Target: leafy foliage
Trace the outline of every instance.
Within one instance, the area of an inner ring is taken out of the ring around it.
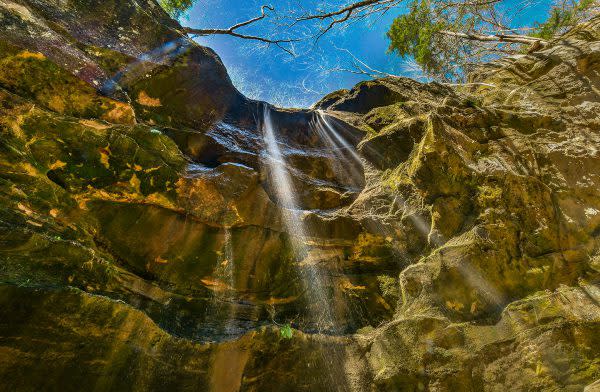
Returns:
[[[408,13],[395,19],[387,34],[390,41],[389,52],[394,52],[403,57],[412,56],[428,75],[438,75],[445,79],[451,79],[454,73],[453,67],[451,65],[457,53],[446,46],[438,37],[438,32],[451,28],[448,21],[435,16],[429,0],[416,0],[410,4]]]
[[[427,0],[414,1],[410,6],[410,12],[399,17],[394,20],[387,34],[390,41],[389,51],[394,52],[403,57],[410,55],[428,72],[435,73],[443,72],[443,64],[440,60],[434,42],[435,33],[447,28],[444,22],[439,21],[435,22]]]
[[[390,41],[389,52],[393,52],[404,58],[411,57],[420,65],[425,74],[444,80],[453,80],[458,79],[463,75],[464,69],[474,53],[471,47],[458,40],[443,34],[446,31],[460,31],[465,32],[474,31],[481,22],[481,18],[488,6],[481,6],[474,10],[470,9],[469,2],[462,3],[458,2],[451,6],[436,0],[414,0],[409,6],[409,12],[395,19],[387,34]]]
[[[574,4],[570,0],[569,2],[555,5],[550,11],[550,15],[546,21],[542,23],[538,23],[535,27],[531,35],[545,39],[551,39],[558,34],[562,33],[570,27],[575,25],[584,20],[585,20],[590,11],[599,6],[597,0],[580,0]]]
[[[166,12],[170,14],[172,17],[177,18],[179,17],[194,4],[194,0],[160,0],[160,4]]]
[[[281,327],[280,330],[281,337],[285,339],[291,339],[293,335],[293,332],[290,324],[288,323]]]
[[[598,5],[598,0],[564,0],[553,7],[547,20],[534,26],[515,26],[514,22],[519,14],[510,14],[504,6],[503,1],[469,0],[450,2],[443,0],[412,0],[409,4],[407,13],[396,18],[393,22],[387,34],[390,44],[388,50],[404,58],[413,58],[427,76],[446,81],[461,81],[477,64],[488,61],[503,55],[519,53],[523,51],[523,43],[507,42],[499,38],[495,40],[485,40],[480,37],[491,37],[499,33],[505,36],[510,35],[523,37],[522,32],[526,32],[529,36],[547,39],[586,19]]]

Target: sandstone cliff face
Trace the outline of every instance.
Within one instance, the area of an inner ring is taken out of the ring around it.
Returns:
[[[216,54],[189,41],[153,1],[98,2],[87,0],[0,0],[0,310],[0,390],[37,390],[376,391],[582,390],[600,377],[600,19],[578,27],[542,51],[489,64],[472,76],[472,84],[459,88],[392,78],[361,83],[350,91],[336,91],[308,110],[284,110],[244,98],[233,86]],[[291,214],[276,177],[264,130],[273,127],[285,170],[297,209]]]

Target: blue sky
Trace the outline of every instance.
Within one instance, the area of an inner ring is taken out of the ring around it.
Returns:
[[[352,55],[377,70],[397,75],[414,76],[410,63],[392,54],[387,54],[388,41],[385,34],[394,18],[404,11],[401,6],[389,13],[353,24],[344,29],[335,29],[320,39],[316,45],[312,41],[297,47],[297,57],[293,57],[276,47],[264,47],[254,42],[227,36],[198,37],[198,42],[215,50],[223,60],[235,85],[243,93],[251,98],[264,100],[285,107],[304,107],[309,106],[327,93],[342,88],[350,88],[358,82],[370,78],[365,75],[358,75],[342,71],[325,71],[340,68],[352,68]],[[264,0],[197,0],[194,6],[180,20],[183,25],[201,28],[225,28],[260,14],[260,5],[265,4]],[[345,0],[316,1],[302,0],[270,0],[279,13],[300,12],[301,7],[313,10],[320,4],[345,4]],[[284,36],[289,30],[278,26],[275,20],[265,19],[239,32],[253,34]],[[516,22],[517,24],[543,20],[547,14],[551,0],[538,0],[536,5],[527,9]],[[525,0],[505,0],[506,7],[516,7]],[[294,34],[302,33],[307,25],[296,27]]]

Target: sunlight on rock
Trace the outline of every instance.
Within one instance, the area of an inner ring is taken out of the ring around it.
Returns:
[[[375,70],[353,53],[354,64],[370,75],[354,87],[329,93],[310,108],[282,108],[246,97],[237,90],[216,52],[193,41],[193,34],[216,34],[299,50],[293,40],[270,42],[246,36],[248,25],[208,31],[182,27],[153,0],[96,3],[0,0],[0,390],[12,391],[248,391],[596,391],[600,371],[600,18],[576,19],[588,3],[581,2],[561,23],[581,22],[557,39],[548,38],[551,25],[540,23],[529,35],[512,32],[499,48],[520,48],[511,55],[486,58],[468,75],[468,83],[420,82]],[[437,15],[422,14],[423,20],[397,19],[391,39],[399,40],[400,27],[420,34]],[[347,16],[352,23],[368,19],[364,9],[316,18],[323,23]],[[265,6],[251,23],[285,22],[275,9]],[[463,47],[445,47],[446,55],[477,56]],[[421,43],[420,62],[438,58]],[[490,43],[500,32],[465,37]],[[462,63],[445,74],[467,78]],[[375,15],[390,1],[366,4]],[[161,3],[173,12],[190,4]],[[442,65],[429,62],[430,71],[444,72]],[[511,46],[516,38],[527,45]]]

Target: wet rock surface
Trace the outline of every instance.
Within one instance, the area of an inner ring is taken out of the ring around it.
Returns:
[[[80,390],[84,384],[95,390],[319,391],[421,391],[582,390],[600,378],[600,138],[599,133],[600,19],[581,25],[541,51],[488,64],[471,76],[473,84],[454,88],[394,77],[361,83],[352,90],[332,93],[308,110],[281,109],[247,99],[234,89],[217,55],[180,35],[178,26],[153,2],[119,2],[7,0],[0,2],[0,321],[0,390]]]

